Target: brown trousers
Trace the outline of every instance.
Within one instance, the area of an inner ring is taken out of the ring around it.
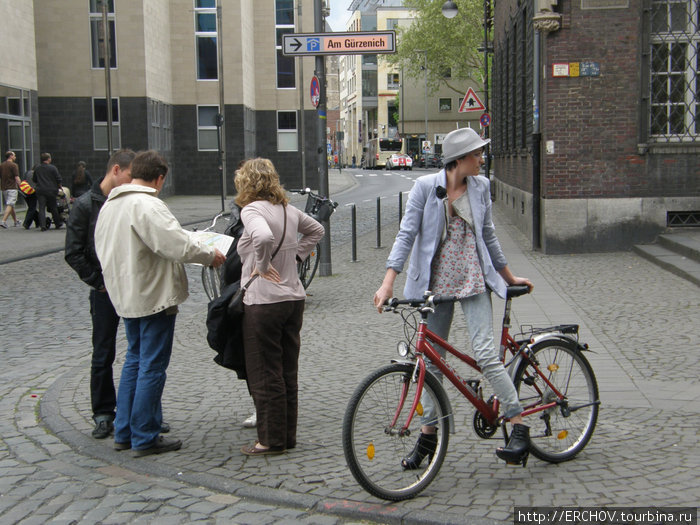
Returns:
[[[245,305],[245,313],[243,317],[243,336],[248,386],[256,406],[258,440],[261,445],[278,448],[294,448],[296,444],[297,416],[298,412],[298,384],[297,380],[300,339],[305,300],[256,305]]]

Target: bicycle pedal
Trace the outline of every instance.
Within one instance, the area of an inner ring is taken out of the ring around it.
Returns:
[[[535,383],[535,377],[533,376],[529,377],[525,377],[527,378],[523,379],[523,383],[524,383],[529,386],[533,386]]]

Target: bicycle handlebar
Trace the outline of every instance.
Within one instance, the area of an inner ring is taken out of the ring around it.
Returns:
[[[459,299],[453,295],[436,295],[429,292],[421,299],[406,299],[390,298],[384,303],[385,311],[395,310],[398,306],[405,305],[414,308],[430,308],[438,304],[455,302]],[[513,285],[507,287],[507,298],[510,299],[524,295],[530,292],[528,285]]]

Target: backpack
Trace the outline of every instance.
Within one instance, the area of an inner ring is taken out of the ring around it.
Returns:
[[[226,260],[222,266],[221,277],[221,283],[222,289],[228,285],[240,281],[242,270],[242,262],[237,250],[237,244],[244,230],[243,224],[240,218],[240,209],[236,204],[232,205],[231,214],[232,221],[230,226],[225,230],[224,234],[235,238],[226,255]]]

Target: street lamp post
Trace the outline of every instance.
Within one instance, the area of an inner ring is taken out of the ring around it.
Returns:
[[[484,98],[485,112],[489,113],[489,67],[488,54],[492,51],[489,47],[488,31],[491,25],[491,0],[484,0],[484,13],[483,26],[484,30],[483,51],[484,75]],[[444,16],[449,19],[454,18],[458,13],[458,7],[455,2],[451,0],[447,0],[443,5],[441,11]],[[488,179],[490,176],[490,160],[489,143],[485,147],[486,160],[485,165],[485,174]],[[489,127],[485,125],[484,134],[485,138],[489,138]]]
[[[425,141],[428,141],[428,80],[427,57],[427,50],[416,50],[416,52],[424,54],[424,64],[421,68],[425,73],[425,98],[424,96],[425,110],[424,114],[425,122]],[[421,144],[421,152],[425,161],[425,158],[426,153]],[[427,162],[424,163],[427,165]]]

